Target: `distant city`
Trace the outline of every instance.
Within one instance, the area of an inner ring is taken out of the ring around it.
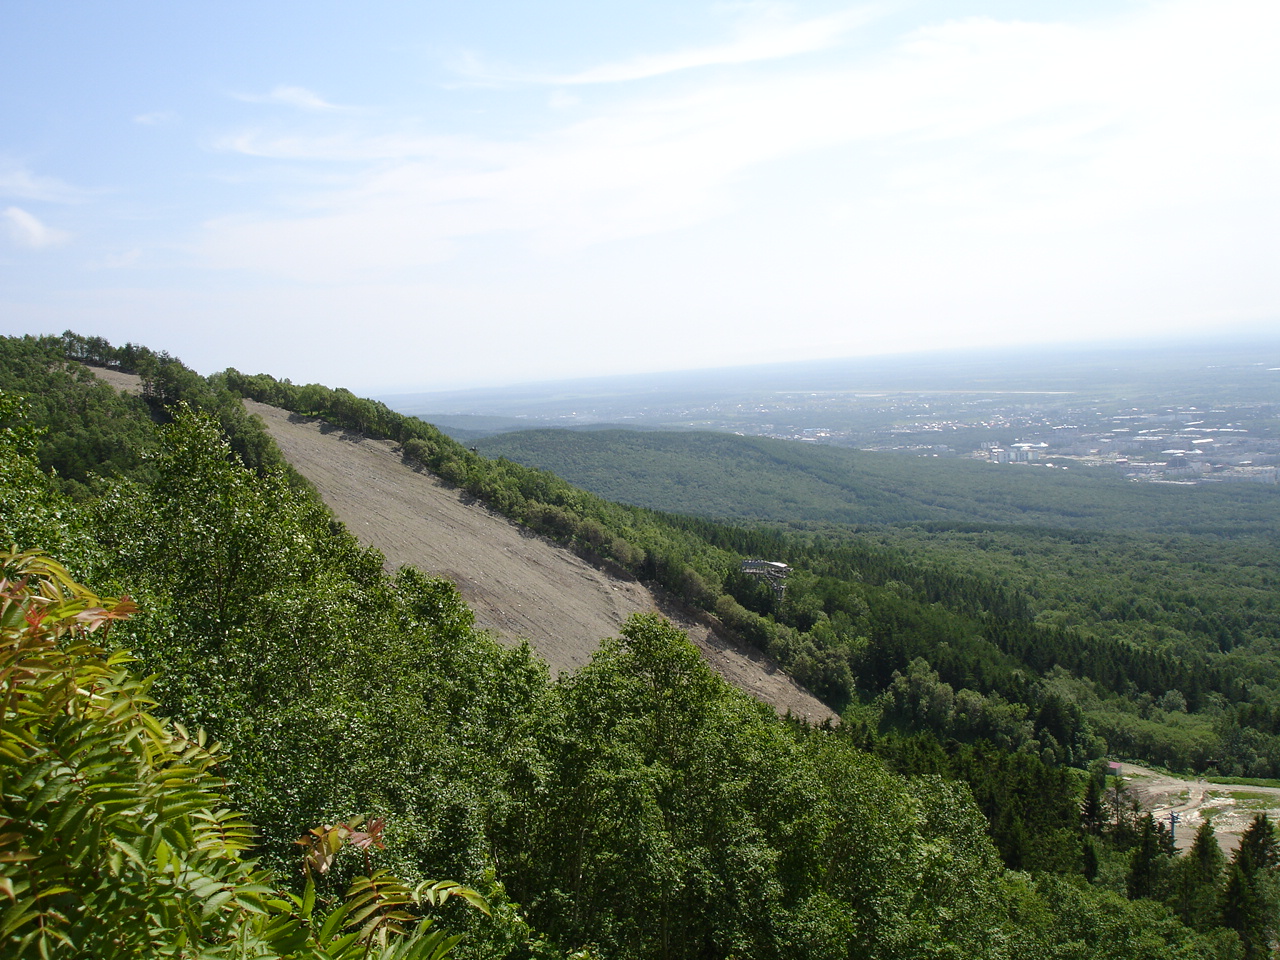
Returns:
[[[499,389],[382,398],[393,408],[432,421],[460,439],[511,431],[550,427],[712,430],[910,455],[977,459],[1003,467],[1108,471],[1137,481],[1188,484],[1243,482],[1275,484],[1280,463],[1280,343],[1259,344],[1193,344],[986,354],[926,354],[526,385]]]
[[[999,464],[1030,465],[1057,469],[1084,468],[1112,470],[1134,480],[1177,483],[1236,482],[1276,483],[1280,452],[1280,437],[1260,435],[1255,426],[1262,420],[1275,420],[1275,407],[1262,404],[1227,405],[1206,410],[1194,406],[1150,409],[1130,408],[1126,412],[1110,413],[1097,409],[1062,409],[1059,404],[1041,406],[1025,398],[1007,406],[998,399],[970,400],[977,409],[969,416],[918,408],[954,407],[915,397],[884,400],[883,412],[901,414],[900,422],[870,431],[816,427],[781,429],[770,423],[745,424],[735,417],[735,432],[877,450],[937,456],[961,456]],[[805,406],[794,401],[777,405],[771,413]],[[729,426],[708,419],[704,425],[713,429]]]

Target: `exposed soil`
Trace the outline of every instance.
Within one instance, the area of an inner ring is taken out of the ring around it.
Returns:
[[[383,552],[390,570],[406,563],[454,582],[476,616],[477,624],[509,643],[526,638],[556,673],[575,670],[586,663],[603,637],[612,636],[630,613],[657,610],[688,634],[712,667],[730,682],[776,708],[817,721],[835,715],[764,656],[739,647],[716,630],[710,619],[683,608],[639,581],[616,576],[499,515],[424,470],[407,466],[393,443],[373,439],[267,405],[247,401],[248,410],[262,417],[287,460],[314,484],[329,507],[361,541]]]
[[[1179,850],[1190,848],[1196,832],[1205,819],[1211,819],[1215,834],[1223,850],[1229,853],[1238,848],[1241,835],[1256,815],[1264,810],[1273,821],[1280,813],[1280,788],[1219,784],[1203,780],[1186,780],[1125,762],[1122,767],[1122,776],[1129,790],[1142,807],[1167,824],[1171,813],[1176,814],[1175,837]]]
[[[406,564],[452,581],[475,614],[477,624],[510,645],[526,639],[556,675],[585,665],[603,638],[614,634],[631,613],[657,611],[686,633],[713,669],[734,685],[776,709],[817,722],[837,716],[764,655],[736,644],[710,616],[686,608],[643,583],[600,569],[570,551],[506,519],[426,471],[406,465],[394,445],[264,404],[245,400],[247,410],[261,417],[286,459],[314,485],[329,508],[361,542],[382,552],[389,572]],[[122,392],[139,392],[140,377],[94,367],[95,374]]]
[[[96,377],[106,382],[122,393],[141,393],[141,378],[137,375],[125,373],[97,367],[89,367]]]
[[[390,570],[406,563],[454,582],[475,614],[477,624],[509,643],[526,638],[556,673],[575,670],[587,662],[602,638],[616,634],[621,623],[632,613],[657,610],[688,634],[712,667],[730,682],[778,709],[818,721],[835,715],[767,658],[738,646],[718,631],[710,618],[679,606],[646,585],[602,570],[566,549],[506,519],[426,471],[407,466],[394,443],[377,440],[250,400],[246,408],[261,417],[287,460],[314,484],[328,506],[357,538],[383,552]]]

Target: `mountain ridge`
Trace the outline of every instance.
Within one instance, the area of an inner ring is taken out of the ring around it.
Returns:
[[[244,408],[261,419],[286,460],[315,487],[325,503],[359,541],[382,552],[389,571],[406,564],[453,582],[475,615],[477,624],[510,645],[526,639],[555,675],[585,666],[603,638],[614,634],[629,614],[656,610],[686,633],[712,668],[731,683],[778,710],[815,722],[836,718],[835,714],[762,653],[737,644],[712,617],[681,605],[655,587],[591,563],[578,554],[516,524],[422,468],[407,464],[398,445],[247,399]],[[94,373],[120,390],[138,391],[140,377],[96,368]]]

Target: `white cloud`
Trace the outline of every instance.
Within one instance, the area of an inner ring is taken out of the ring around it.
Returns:
[[[755,18],[739,27],[736,37],[726,43],[634,58],[624,62],[602,65],[575,73],[543,78],[526,78],[556,85],[607,84],[638,80],[709,66],[737,65],[786,58],[835,46],[852,30],[867,23],[873,16],[868,8],[792,23],[786,21],[771,7],[768,16]]]
[[[171,123],[177,121],[177,115],[171,111],[155,111],[137,115],[133,118],[133,122],[140,125],[149,126],[157,126]]]
[[[34,216],[21,208],[10,206],[1,213],[11,240],[20,246],[36,249],[54,246],[64,242],[70,238],[70,234],[47,226]]]
[[[569,110],[582,104],[581,97],[563,90],[556,90],[549,96],[548,105],[554,110]]]
[[[1073,24],[960,19],[918,29],[878,54],[699,84],[689,76],[680,92],[661,97],[626,97],[578,106],[571,124],[553,110],[549,127],[520,141],[354,129],[318,136],[266,130],[229,137],[223,147],[257,157],[347,164],[340,186],[293,197],[277,211],[209,221],[201,249],[211,263],[321,281],[391,273],[454,257],[460,243],[483,235],[557,255],[607,241],[685,229],[735,211],[751,211],[780,184],[799,206],[767,213],[767,230],[793,231],[805,209],[825,211],[824,241],[876,259],[878,235],[897,238],[904,263],[886,265],[886,276],[912,273],[912,237],[944,238],[971,261],[975,250],[1019,249],[1050,262],[1061,253],[1053,236],[1118,230],[1135,243],[1161,247],[1251,200],[1262,201],[1240,226],[1251,232],[1279,197],[1273,173],[1280,158],[1272,118],[1280,99],[1280,74],[1271,67],[1279,17],[1249,0],[1148,4],[1123,17]],[[578,73],[573,83],[605,83],[716,63],[745,62],[835,44],[861,12],[767,32],[758,26],[727,44]],[[786,165],[818,156],[839,172],[815,177]],[[931,238],[921,251],[946,260],[946,244]],[[796,234],[804,249],[816,240]]]
[[[9,163],[0,158],[0,195],[25,200],[48,202],[71,203],[83,199],[83,191],[71,186],[56,178],[36,175],[21,165]]]
[[[278,85],[266,95],[244,94],[236,95],[238,99],[248,102],[257,103],[279,104],[313,112],[332,112],[348,109],[327,101],[309,89],[300,86]]]
[[[94,266],[105,269],[124,269],[136,266],[141,262],[143,255],[141,248],[133,248],[122,252],[108,253],[95,262]]]
[[[879,17],[879,6],[864,5],[836,14],[799,21],[792,20],[789,5],[770,3],[732,5],[732,12],[738,15],[727,41],[666,52],[646,54],[566,73],[533,73],[495,64],[473,51],[459,52],[452,67],[467,85],[512,86],[531,84],[559,86],[610,85],[650,79],[708,67],[744,65],[784,59],[837,47],[851,32]]]

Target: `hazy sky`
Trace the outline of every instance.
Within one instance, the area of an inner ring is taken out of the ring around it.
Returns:
[[[229,366],[372,393],[895,351],[1280,326],[1280,4],[1272,0],[1123,0],[753,3],[437,0],[347,3],[0,0],[0,334],[77,332],[169,350],[204,374]]]

